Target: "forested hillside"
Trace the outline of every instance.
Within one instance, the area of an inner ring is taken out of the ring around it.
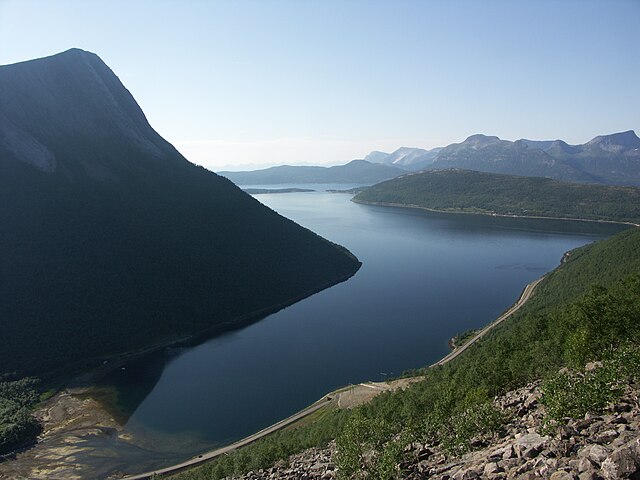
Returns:
[[[588,219],[593,220],[607,220],[640,223],[640,188],[563,182],[547,178],[514,176],[455,169],[448,169],[407,175],[372,186],[355,196],[354,201],[365,203],[382,203],[412,206],[444,211],[507,215]]]

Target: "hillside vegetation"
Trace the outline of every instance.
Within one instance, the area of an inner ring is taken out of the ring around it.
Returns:
[[[355,202],[393,204],[446,211],[506,215],[587,219],[592,220],[606,220],[640,223],[640,188],[564,182],[540,177],[526,177],[486,173],[468,170],[449,169],[407,175],[377,184],[361,192],[354,198]]]
[[[25,378],[13,381],[3,381],[0,375],[0,455],[5,453],[32,440],[40,431],[40,427],[36,420],[31,414],[31,410],[40,399],[38,380],[31,378]]]
[[[342,478],[393,478],[397,473],[395,467],[402,459],[404,447],[411,442],[436,442],[453,456],[472,449],[472,440],[479,435],[499,431],[504,418],[490,405],[493,397],[538,379],[545,379],[543,401],[547,407],[549,428],[554,428],[555,421],[565,416],[596,412],[619,394],[619,385],[632,379],[640,380],[640,275],[640,228],[626,230],[606,240],[574,250],[559,268],[547,275],[530,301],[512,317],[497,327],[456,360],[443,366],[422,371],[425,379],[400,392],[382,394],[369,403],[348,412],[330,412],[313,423],[263,439],[243,450],[176,476],[181,479],[213,479],[270,466],[278,460],[312,445],[325,445],[330,438],[337,437],[338,454],[336,460]],[[583,370],[585,363],[594,360],[604,360],[604,368],[585,374]],[[569,366],[568,372],[558,374],[558,368]]]

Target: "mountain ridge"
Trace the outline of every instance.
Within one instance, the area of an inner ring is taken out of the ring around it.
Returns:
[[[517,140],[513,142],[483,135],[472,135],[463,142],[449,145],[441,150],[427,169],[461,168],[493,173],[554,178],[559,180],[595,183],[630,185],[640,185],[640,140],[633,130],[598,136],[583,145],[570,145],[561,140],[547,141]]]
[[[373,151],[366,155],[363,160],[373,164],[397,167],[409,172],[436,169],[458,168],[511,175],[553,178],[557,180],[587,183],[640,186],[640,140],[632,129],[622,132],[598,136],[583,144],[572,145],[560,139],[552,140],[539,140],[519,139],[514,141],[504,140],[494,135],[474,134],[467,137],[464,141],[428,150],[415,147],[401,147],[391,152]],[[341,167],[312,167],[281,166],[248,172],[219,172],[242,184],[268,183],[258,180],[260,176],[288,169],[301,169],[288,171],[286,177],[268,181],[272,183],[328,183],[327,179],[318,180],[302,174],[311,172],[311,168],[321,169]],[[364,180],[353,175],[346,183],[370,183],[376,176]],[[396,172],[398,177],[403,172]]]

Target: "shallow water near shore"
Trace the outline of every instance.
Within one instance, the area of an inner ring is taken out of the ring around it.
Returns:
[[[163,466],[240,439],[298,411],[337,387],[371,380],[378,381],[434,362],[448,352],[448,340],[458,332],[488,323],[515,302],[525,285],[558,265],[565,251],[611,235],[625,227],[588,223],[443,214],[407,209],[361,205],[350,202],[351,195],[319,191],[315,192],[262,195],[256,197],[266,205],[332,241],[346,247],[364,263],[356,276],[239,330],[229,332],[194,347],[165,349],[113,371],[100,384],[116,392],[118,417],[125,419],[124,430],[144,448],[96,438],[90,446],[95,452],[108,447],[109,457],[79,453],[79,460],[88,462],[103,474],[113,463],[120,472],[135,473]]]

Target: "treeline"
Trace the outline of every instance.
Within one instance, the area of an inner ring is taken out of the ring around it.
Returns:
[[[357,202],[375,202],[415,206],[437,210],[489,214],[588,219],[640,223],[640,188],[563,182],[542,177],[525,177],[485,173],[467,170],[452,169],[426,172],[404,176],[380,183],[361,192],[353,200]]]
[[[33,441],[41,429],[37,421],[31,414],[32,407],[40,400],[39,385],[38,379],[32,378],[25,378],[14,381],[4,381],[0,376],[0,454],[6,453],[18,447]]]
[[[338,454],[336,459],[343,479],[366,474],[370,478],[393,478],[395,466],[401,461],[404,446],[411,441],[436,441],[454,455],[470,450],[473,437],[499,431],[505,418],[490,404],[494,396],[539,379],[545,379],[543,400],[547,406],[549,426],[566,415],[583,415],[587,411],[596,411],[620,393],[620,385],[632,379],[640,380],[640,277],[640,229],[629,229],[609,239],[573,250],[563,265],[547,276],[531,299],[510,319],[502,323],[456,360],[441,367],[422,370],[425,379],[400,392],[382,394],[369,403],[348,412],[332,413],[298,429],[290,429],[262,440],[223,459],[178,475],[180,479],[213,479],[270,466],[291,454],[312,446],[321,446],[337,436]],[[590,373],[583,372],[584,365],[591,360],[602,360],[603,367]],[[315,436],[312,429],[324,429],[325,436]],[[571,367],[567,373],[557,374],[562,366]],[[334,415],[341,415],[340,421],[335,421]]]

